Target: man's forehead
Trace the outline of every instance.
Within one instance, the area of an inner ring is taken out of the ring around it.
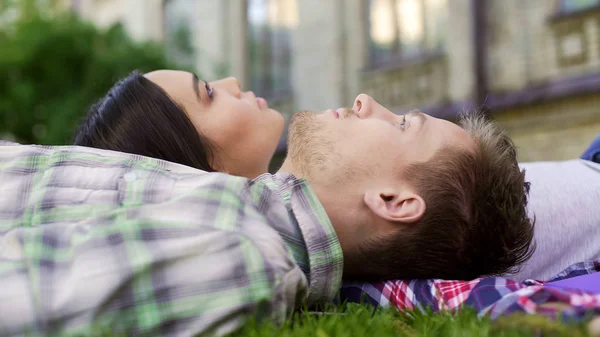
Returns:
[[[438,133],[441,141],[443,142],[442,146],[445,145],[455,146],[469,151],[475,151],[476,146],[475,141],[468,132],[458,125],[452,122],[445,120],[437,120],[441,122],[440,123],[439,129],[432,132]]]

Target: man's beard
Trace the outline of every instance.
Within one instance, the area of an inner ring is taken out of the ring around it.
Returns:
[[[325,123],[317,118],[314,112],[305,110],[297,113],[292,117],[289,128],[288,145],[288,155],[295,170],[303,177],[310,181],[314,180],[315,176],[319,172],[331,167],[331,162],[333,155],[333,137],[325,132]]]
[[[339,183],[356,172],[350,168],[340,164],[344,161],[340,154],[334,146],[341,140],[335,138],[341,136],[332,134],[331,130],[327,130],[327,123],[316,117],[319,113],[305,110],[297,113],[292,117],[289,128],[288,143],[288,156],[297,174],[312,182],[318,177],[328,180],[323,182],[327,184]],[[351,118],[356,115],[353,110],[347,108],[340,114],[339,119]]]

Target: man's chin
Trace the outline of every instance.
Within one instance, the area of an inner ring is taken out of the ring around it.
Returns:
[[[312,111],[307,110],[303,110],[298,112],[291,118],[290,123],[288,129],[288,150],[298,143],[309,139],[308,137],[318,129],[319,129],[318,123],[316,121],[316,113]]]
[[[309,110],[300,110],[293,115],[290,121],[290,126],[289,124],[290,131],[294,125],[295,124],[299,122],[302,122],[311,119],[316,118],[314,117],[318,114],[316,112]]]

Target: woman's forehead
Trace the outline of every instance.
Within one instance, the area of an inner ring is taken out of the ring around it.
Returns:
[[[157,70],[144,75],[145,77],[160,87],[175,101],[180,104],[186,105],[194,103],[198,103],[194,88],[193,74],[188,72],[175,70]]]

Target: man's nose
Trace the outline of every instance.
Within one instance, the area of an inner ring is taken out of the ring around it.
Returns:
[[[223,89],[235,96],[235,97],[240,98],[241,96],[241,85],[239,79],[238,79],[234,77],[230,77],[222,79],[216,81],[211,84],[214,86]]]
[[[369,95],[362,93],[357,96],[354,102],[353,109],[359,118],[376,118],[387,119],[396,117],[393,113],[381,105],[371,97]]]

